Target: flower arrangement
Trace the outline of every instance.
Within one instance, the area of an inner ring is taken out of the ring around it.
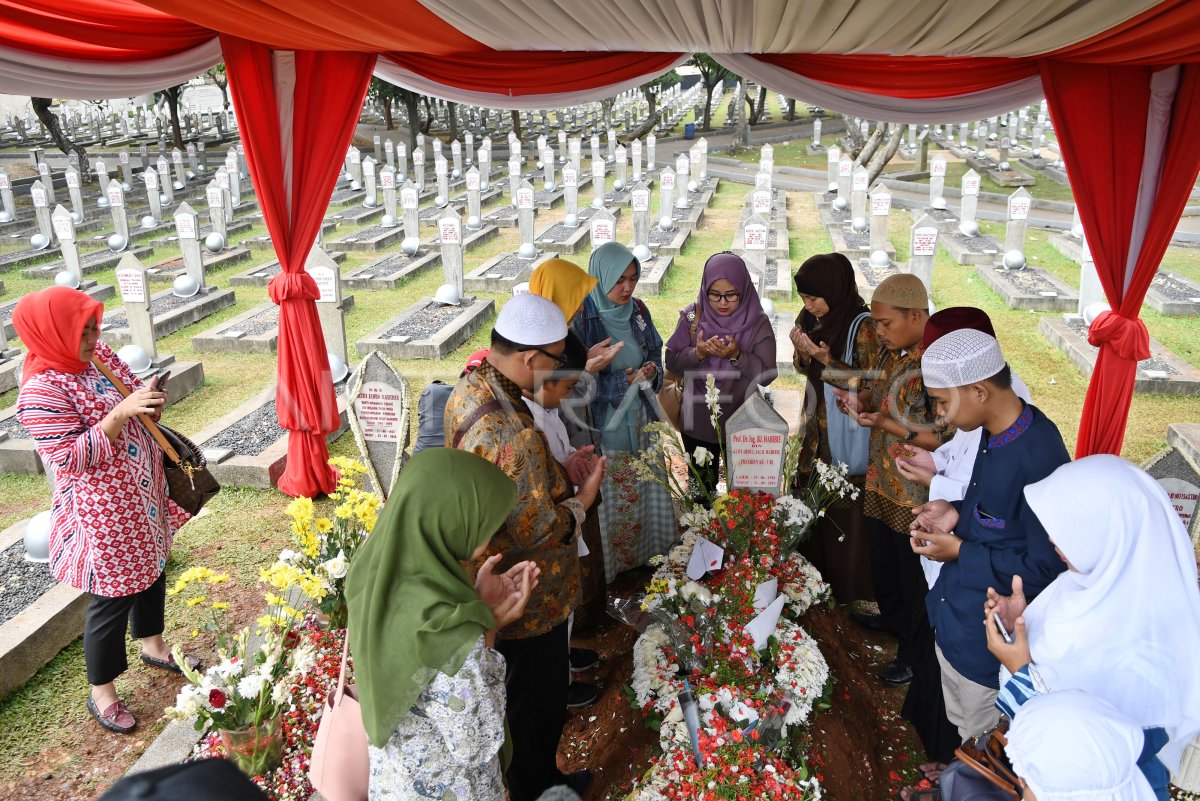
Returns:
[[[718,799],[734,801],[758,801],[765,798],[774,801],[818,801],[821,797],[820,784],[803,762],[795,765],[774,755],[754,736],[757,732],[745,735],[738,729],[701,736],[701,750],[704,756],[703,765],[698,766],[690,748],[672,748],[660,758],[629,796],[627,801],[681,801],[693,799]]]
[[[200,730],[207,726],[222,732],[227,739],[243,732],[250,732],[250,744],[231,755],[248,774],[253,775],[278,757],[278,718],[286,702],[289,683],[311,667],[313,654],[310,648],[302,646],[295,629],[301,615],[281,597],[269,592],[264,594],[269,608],[258,620],[253,638],[249,626],[233,632],[226,621],[228,603],[209,599],[208,593],[228,581],[228,575],[214,573],[203,566],[186,570],[168,591],[169,595],[185,595],[189,607],[203,608],[206,614],[202,628],[215,634],[217,662],[202,672],[189,666],[178,644],[172,653],[188,683],[180,689],[174,705],[164,710],[168,719],[181,720],[195,718],[195,729]]]
[[[328,462],[340,473],[336,489],[329,497],[337,503],[332,517],[317,517],[312,499],[300,497],[292,501],[287,508],[295,547],[283,550],[277,561],[261,573],[261,578],[280,592],[295,587],[302,591],[327,619],[330,628],[344,628],[346,624],[345,581],[350,561],[375,526],[382,501],[379,495],[361,488],[359,479],[368,472],[360,461],[333,456]]]

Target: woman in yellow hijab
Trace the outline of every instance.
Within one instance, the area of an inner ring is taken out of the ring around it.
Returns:
[[[563,259],[554,258],[541,263],[530,276],[530,293],[549,299],[561,309],[569,325],[572,319],[581,307],[583,300],[597,283],[597,279],[576,265]]]

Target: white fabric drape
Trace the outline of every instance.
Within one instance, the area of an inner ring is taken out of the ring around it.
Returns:
[[[1142,247],[1160,185],[1165,150],[1180,73],[1179,64],[1156,72],[1151,76],[1151,90],[1147,112],[1146,135],[1139,189],[1131,233],[1130,245],[1124,277],[1122,295],[1128,290]]]
[[[1059,467],[1052,475],[1024,489],[1029,505],[1073,569],[1058,576],[1025,610],[1024,617],[1032,661],[1049,690],[1079,689],[1103,699],[1144,728],[1162,726],[1170,739],[1158,756],[1171,772],[1177,772],[1184,749],[1200,732],[1200,672],[1192,668],[1200,648],[1200,592],[1197,588],[1197,564],[1190,539],[1166,492],[1149,474],[1119,457],[1105,454],[1089,456]]]
[[[660,72],[641,75],[626,81],[581,91],[518,96],[471,91],[439,83],[409,70],[382,56],[378,59],[374,72],[376,77],[403,88],[449,101],[492,108],[530,110],[550,109],[571,106],[607,98],[636,87],[657,76]],[[667,72],[685,63],[690,56],[685,54],[661,72]]]
[[[582,0],[420,0],[425,7],[467,35],[497,50],[526,50],[799,53],[1026,56],[1039,55],[1101,33],[1158,4],[1160,0],[923,0],[914,3],[883,0],[623,0],[616,2]]]
[[[137,62],[64,60],[35,54],[22,50],[0,46],[0,93],[69,99],[94,100],[142,95],[184,82],[202,73],[222,60],[219,38],[214,36],[211,40],[173,56]]]
[[[294,145],[293,136],[293,128],[295,101],[294,95],[296,82],[295,51],[272,51],[273,69],[273,80],[275,92],[279,125],[281,156],[284,174],[284,188],[287,206],[290,212],[292,205],[292,181]]]
[[[714,53],[712,57],[732,72],[790,97],[830,110],[872,120],[905,123],[945,123],[974,121],[1009,111],[1041,99],[1044,95],[1040,77],[1036,75],[987,90],[939,98],[921,99],[898,98],[855,91],[807,78],[783,68],[760,60],[751,55],[736,53]]]

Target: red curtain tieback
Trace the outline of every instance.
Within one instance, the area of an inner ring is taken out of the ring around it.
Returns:
[[[281,272],[271,279],[268,285],[269,295],[272,301],[278,305],[287,300],[317,300],[321,296],[314,279],[306,272]]]
[[[1149,346],[1150,337],[1144,321],[1139,318],[1127,318],[1110,310],[1103,312],[1096,317],[1089,330],[1088,341],[1096,347],[1107,344],[1116,355],[1123,359],[1139,361],[1150,358],[1151,354]]]

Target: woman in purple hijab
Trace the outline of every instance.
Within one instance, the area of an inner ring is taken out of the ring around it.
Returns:
[[[675,331],[667,342],[666,369],[687,378],[680,416],[680,427],[685,449],[691,455],[701,446],[715,457],[700,473],[710,495],[715,489],[719,473],[717,457],[721,451],[705,400],[707,375],[712,374],[719,392],[720,418],[722,426],[758,386],[771,383],[776,376],[776,342],[772,322],[765,313],[744,261],[734,253],[724,252],[711,256],[705,264],[701,286],[696,302],[682,310]]]

